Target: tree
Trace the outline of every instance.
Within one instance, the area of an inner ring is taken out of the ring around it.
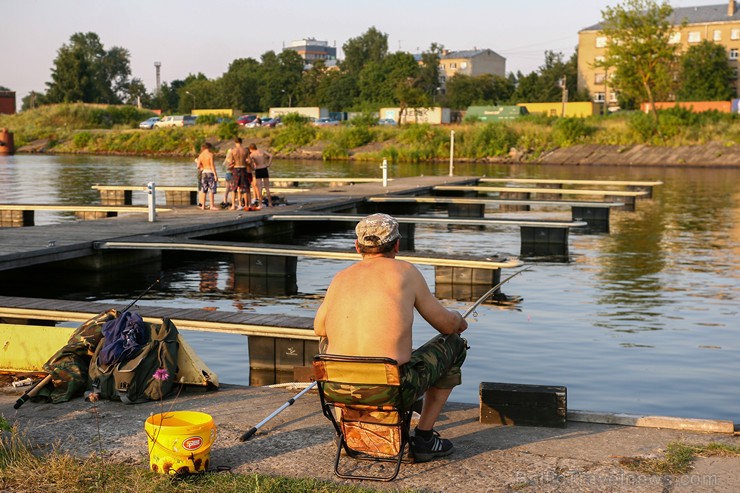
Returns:
[[[693,45],[680,57],[680,73],[679,78],[680,84],[677,96],[679,100],[687,101],[728,100],[736,96],[736,92],[732,81],[733,71],[729,64],[724,46],[705,40],[697,45]]]
[[[322,82],[325,77],[327,72],[326,65],[324,60],[317,60],[312,64],[310,68],[303,73],[301,81],[297,89],[297,98],[301,105],[310,106],[320,106],[319,99],[319,94]]]
[[[44,103],[44,94],[34,91],[30,91],[26,96],[22,98],[21,102],[22,102],[21,110],[24,111],[31,109],[35,109],[39,105]]]
[[[674,29],[669,19],[673,11],[672,7],[665,1],[660,5],[654,0],[625,0],[624,4],[613,7],[607,7],[602,13],[603,19],[601,32],[608,38],[604,61],[594,66],[614,67],[614,74],[611,80],[612,86],[626,97],[649,103],[657,126],[659,117],[654,104],[657,98],[666,99],[672,90],[677,56],[678,44],[671,43],[671,35]]]
[[[339,111],[346,110],[353,107],[355,101],[354,98],[357,88],[356,81],[354,77],[342,71],[329,71],[320,81],[317,93],[317,99],[320,106],[326,107],[331,111]]]
[[[388,35],[381,32],[374,27],[370,27],[365,33],[358,37],[349,39],[343,46],[345,58],[341,64],[341,68],[351,74],[357,75],[367,63],[374,62],[381,63],[388,53]]]
[[[537,72],[533,72],[527,75],[517,74],[517,86],[512,98],[515,102],[548,102],[561,101],[563,96],[562,82],[565,81],[569,101],[584,100],[584,95],[577,92],[577,53],[574,53],[568,61],[564,61],[564,56],[561,52],[545,51],[545,60],[544,65],[540,66]]]
[[[514,82],[510,79],[490,74],[485,74],[473,77],[462,74],[456,74],[447,82],[447,102],[450,107],[458,109],[465,109],[469,106],[474,105],[495,105],[509,100],[515,91],[515,87]]]
[[[421,65],[419,69],[419,87],[434,100],[438,94],[440,87],[439,67],[442,52],[444,48],[441,44],[436,43],[432,43],[428,51],[423,52],[421,56]]]
[[[133,78],[130,82],[124,89],[127,95],[126,104],[137,105],[141,104],[144,107],[151,107],[151,100],[142,81],[138,78]]]
[[[258,61],[252,58],[240,58],[231,62],[227,72],[223,74],[217,85],[218,101],[218,107],[238,109],[246,112],[257,110],[260,106],[260,100],[258,90],[260,79],[260,73],[261,67]]]
[[[126,96],[126,89],[130,83],[129,51],[119,47],[113,47],[110,51],[105,50],[97,34],[89,32],[87,33],[76,33],[71,36],[69,44],[64,44],[59,50],[52,69],[52,81],[46,83],[48,90],[45,98],[48,103],[71,102],[79,101],[93,103],[120,104]]]
[[[410,79],[414,80],[415,85],[419,86],[419,65],[411,54],[403,52],[397,52],[385,56],[380,62],[372,61],[366,64],[360,73],[358,79],[359,95],[355,107],[363,107],[367,108],[385,104],[390,105],[397,103],[397,89],[399,85],[404,84]]]
[[[297,52],[287,49],[279,54],[269,51],[261,55],[262,63],[260,73],[260,80],[258,92],[260,96],[260,107],[265,110],[273,106],[291,106],[293,95],[297,93],[302,77],[304,64],[303,60]]]

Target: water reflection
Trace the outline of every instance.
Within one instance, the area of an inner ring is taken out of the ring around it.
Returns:
[[[740,368],[735,350],[740,342],[740,269],[740,170],[663,168],[458,164],[454,172],[459,175],[538,177],[584,179],[663,180],[653,200],[639,200],[636,212],[613,212],[611,234],[571,233],[568,263],[539,260],[532,271],[511,280],[504,292],[525,298],[514,310],[486,304],[471,319],[470,346],[463,385],[453,392],[454,401],[477,402],[479,381],[567,385],[570,408],[728,419],[739,419],[740,399],[736,391],[736,376]],[[160,275],[163,284],[139,302],[144,305],[312,317],[332,276],[350,262],[300,259],[291,284],[256,286],[238,274],[229,256],[200,255],[188,258],[171,257],[136,268],[90,274],[72,271],[58,277],[58,282],[38,282],[49,277],[44,269],[13,277],[0,273],[0,293],[6,295],[97,300],[127,304]],[[8,185],[6,202],[96,201],[98,196],[88,188],[95,183],[141,185],[151,181],[174,186],[193,182],[191,159],[18,156],[0,158],[0,180]],[[460,255],[517,257],[521,237],[517,228],[477,228],[416,225],[415,250]],[[243,337],[218,334],[187,334],[200,357],[226,382],[247,383],[246,342]],[[282,161],[275,163],[275,176],[381,176],[377,163],[333,163]],[[309,235],[299,241],[315,246],[350,249],[354,238],[350,229]],[[435,285],[434,268],[424,266],[419,269],[445,305],[463,311],[471,299]],[[415,165],[391,165],[390,176],[447,175],[447,163]],[[417,316],[415,342],[429,339],[432,331]],[[498,212],[496,216],[549,217],[550,212]]]

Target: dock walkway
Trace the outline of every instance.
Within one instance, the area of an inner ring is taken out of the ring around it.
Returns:
[[[329,189],[316,189],[292,196],[289,205],[252,212],[227,210],[203,211],[195,207],[173,208],[171,212],[159,213],[156,221],[148,223],[146,215],[129,215],[92,221],[73,222],[24,228],[4,228],[0,234],[0,271],[89,256],[94,253],[94,242],[106,241],[142,235],[158,236],[163,238],[177,236],[188,238],[232,232],[246,228],[251,223],[262,221],[265,216],[283,212],[320,211],[336,206],[348,206],[367,197],[387,193],[403,194],[426,193],[434,186],[445,184],[467,184],[475,182],[475,178],[427,177],[396,179],[385,187],[378,183],[357,184],[350,187],[336,187]]]
[[[313,319],[309,317],[302,317],[283,315],[261,315],[245,312],[223,312],[198,309],[169,308],[141,305],[136,305],[136,311],[146,322],[156,322],[163,318],[170,318],[179,329],[226,333],[249,336],[253,335],[312,340],[318,340],[313,331]],[[111,308],[122,310],[126,307],[97,302],[0,296],[0,318],[5,320],[71,322],[81,323]]]

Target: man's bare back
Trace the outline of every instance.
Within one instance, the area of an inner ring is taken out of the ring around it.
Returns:
[[[327,353],[363,356],[380,356],[393,358],[400,364],[408,362],[412,351],[412,326],[415,308],[434,327],[442,333],[456,333],[462,325],[466,326],[459,313],[445,309],[431,293],[421,273],[410,263],[381,255],[365,255],[362,261],[349,267],[337,274],[328,289],[324,302],[317,312],[314,325],[316,335],[328,338]]]

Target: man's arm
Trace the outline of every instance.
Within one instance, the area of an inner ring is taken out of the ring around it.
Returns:
[[[326,304],[322,302],[322,304],[317,311],[314,321],[314,331],[317,336],[322,337],[326,337],[325,319],[326,315]]]
[[[420,272],[413,266],[410,276],[415,295],[415,307],[420,314],[430,325],[443,334],[462,333],[467,327],[467,323],[459,312],[445,308],[431,292]]]

